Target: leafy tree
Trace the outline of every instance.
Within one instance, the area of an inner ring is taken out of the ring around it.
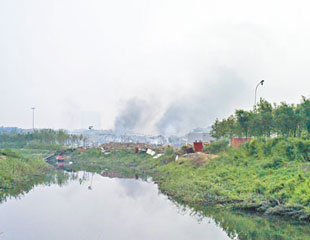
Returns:
[[[271,135],[273,126],[273,110],[272,106],[268,101],[261,99],[256,108],[255,107],[255,112],[256,110],[258,116],[257,117],[258,121],[257,126],[258,124],[258,129],[260,130],[258,136],[265,136],[269,137]]]
[[[297,126],[298,126],[297,122],[297,118],[295,114],[295,106],[293,105],[289,105],[283,102],[278,106],[275,106],[274,115],[275,127],[277,131],[277,133],[281,134],[285,136],[296,136]]]
[[[225,137],[227,137],[232,138],[236,133],[236,123],[235,119],[233,115],[232,115],[226,119],[224,123],[225,127]]]
[[[236,125],[235,120],[233,115],[228,118],[221,121],[220,122],[217,118],[214,124],[212,125],[211,136],[217,139],[224,138],[230,138],[234,136],[235,134],[236,129]]]
[[[211,136],[215,138],[215,139],[219,139],[223,137],[224,137],[225,133],[225,131],[223,121],[218,121],[220,120],[216,119],[214,124],[210,127],[212,128],[211,131]]]
[[[236,114],[237,127],[238,135],[240,136],[245,135],[243,136],[248,137],[249,130],[251,119],[251,114],[252,113],[244,110],[236,110],[235,116]]]
[[[302,115],[302,122],[303,126],[308,133],[310,133],[310,99],[305,98],[307,97],[302,96],[302,104],[301,102],[300,107]]]
[[[303,136],[303,138],[310,136],[310,100],[302,96],[302,102],[296,105],[292,104],[290,105],[283,102],[279,105],[274,104],[274,105],[263,99],[255,106],[252,111],[237,110],[234,115],[220,121],[217,118],[212,127],[211,136],[217,139],[226,138],[230,138],[234,136],[244,136],[269,137],[273,134],[280,136],[290,136],[297,137]]]

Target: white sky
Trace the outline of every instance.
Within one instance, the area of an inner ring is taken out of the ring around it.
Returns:
[[[284,101],[298,103],[302,94],[309,97],[310,81],[310,73],[308,67],[310,60],[309,1],[277,1],[221,0],[217,1],[175,0],[116,0],[112,1],[94,0],[53,0],[49,1],[31,0],[0,0],[0,126],[16,126],[26,128],[31,128],[31,107],[36,106],[36,126],[55,128],[80,128],[83,114],[87,112],[97,112],[101,117],[100,128],[112,128],[119,111],[130,98],[137,98],[152,102],[159,118],[171,103],[194,96],[196,91],[212,94],[208,89],[210,85],[225,89],[221,93],[230,91],[235,94],[219,94],[211,104],[197,101],[211,110],[205,121],[206,126],[216,117],[225,117],[237,108],[249,108],[253,105],[255,84],[265,78],[266,84],[258,90],[258,96],[273,102]],[[222,69],[226,69],[237,75],[241,80],[234,85],[225,86],[225,81],[229,81],[227,74],[220,80],[216,77]],[[220,102],[219,108],[224,110],[214,112],[214,107]],[[154,127],[148,127],[145,131],[149,132],[154,131]]]

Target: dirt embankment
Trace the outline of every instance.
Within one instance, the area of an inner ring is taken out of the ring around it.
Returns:
[[[196,169],[207,164],[213,159],[217,157],[217,155],[212,154],[208,154],[201,152],[196,152],[198,153],[194,153],[184,154],[179,157],[177,161],[180,163],[178,164],[183,164],[185,160],[186,162],[187,160],[193,163]]]

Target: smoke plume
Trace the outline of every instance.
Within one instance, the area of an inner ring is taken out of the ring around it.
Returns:
[[[214,77],[217,79],[210,84],[211,81],[206,81],[199,84],[196,81],[197,86],[181,99],[175,100],[166,110],[162,117],[156,125],[159,133],[167,136],[172,135],[182,135],[197,127],[206,127],[211,124],[218,117],[227,116],[227,112],[231,112],[236,108],[238,108],[238,103],[244,95],[246,88],[244,81],[234,72],[226,68],[221,68]]]
[[[128,100],[122,108],[119,114],[116,118],[114,125],[114,129],[117,133],[121,134],[135,132],[135,131],[140,132],[145,128],[148,120],[148,116],[152,116],[151,108],[150,104],[146,101],[141,99],[135,98],[131,98],[133,99]]]
[[[235,72],[225,68],[220,68],[211,79],[206,79],[203,81],[194,81],[192,87],[183,95],[177,98],[173,98],[167,107],[163,104],[159,105],[160,95],[155,96],[159,99],[153,98],[147,101],[136,98],[128,100],[121,110],[115,121],[115,130],[119,133],[142,132],[147,128],[151,128],[156,129],[156,133],[167,136],[176,135],[181,136],[198,127],[209,127],[216,118],[226,117],[228,113],[239,107],[238,103],[244,99],[246,87],[245,82]],[[162,113],[157,119],[153,116],[159,116],[158,112]],[[159,107],[162,111],[158,111]]]

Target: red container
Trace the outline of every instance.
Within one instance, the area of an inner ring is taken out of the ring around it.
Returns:
[[[240,137],[241,138],[237,137],[235,137],[231,139],[231,145],[236,148],[238,148],[240,145],[245,143],[251,141],[252,138],[248,138]]]
[[[201,142],[195,142],[193,143],[195,152],[202,152],[203,150],[203,143]]]

